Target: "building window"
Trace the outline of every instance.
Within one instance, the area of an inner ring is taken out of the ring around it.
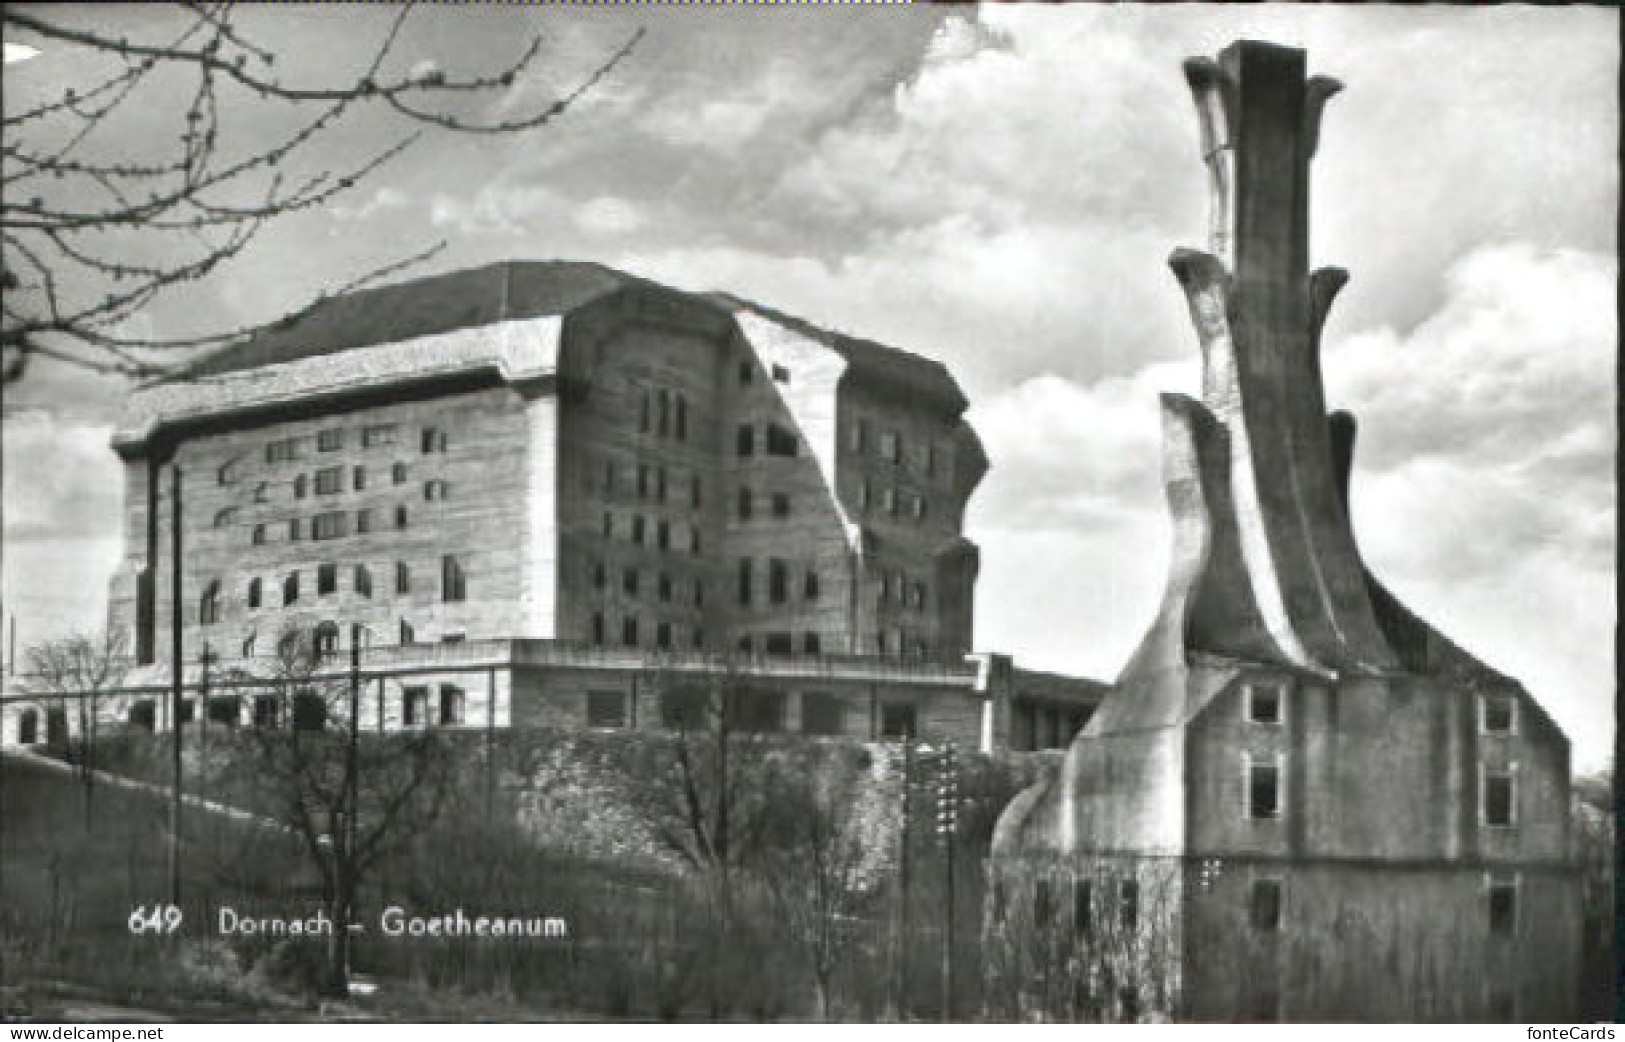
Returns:
[[[785,457],[795,457],[798,452],[798,439],[793,433],[775,424],[771,424],[767,426],[765,441],[765,450],[769,455]]]
[[[408,594],[411,589],[411,577],[409,565],[405,562],[396,562],[395,569],[395,594]]]
[[[702,478],[698,475],[691,476],[690,489],[690,493],[691,507],[697,509],[701,507],[703,502],[702,491]]]
[[[293,484],[293,490],[296,499],[302,499],[307,495],[308,487],[308,479],[306,475],[302,473],[295,477]]]
[[[645,536],[645,518],[641,515],[634,515],[632,520],[631,537],[633,543],[640,546],[643,545]]]
[[[694,584],[694,591],[693,602],[695,607],[704,607],[704,583],[702,579],[696,578]]]
[[[343,440],[341,429],[327,429],[319,432],[317,442],[318,451],[322,452],[335,451],[342,448]]]
[[[1486,893],[1489,931],[1494,934],[1503,935],[1515,934],[1517,928],[1518,908],[1518,884],[1515,876],[1490,876],[1487,881]]]
[[[668,521],[663,519],[658,522],[656,530],[656,545],[658,550],[665,551],[670,548],[670,526]]]
[[[789,571],[787,563],[781,559],[774,558],[769,561],[769,595],[771,603],[778,604],[785,603],[788,597]]]
[[[591,618],[591,635],[592,643],[596,646],[602,646],[605,642],[605,620],[602,612],[595,612]]]
[[[701,548],[701,534],[698,527],[694,527],[690,529],[690,551],[692,556],[700,556],[702,551]]]
[[[1132,985],[1127,985],[1119,988],[1118,994],[1119,1014],[1119,1020],[1123,1023],[1134,1023],[1138,1021],[1140,1016],[1140,1005],[1138,989]]]
[[[265,523],[254,524],[251,535],[251,544],[255,546],[265,545],[267,536]]]
[[[754,456],[755,442],[754,427],[748,424],[738,425],[736,433],[736,454],[741,458]]]
[[[748,634],[741,636],[738,640],[737,647],[740,652],[747,654],[753,653],[753,646],[752,637]]]
[[[257,640],[257,632],[250,632],[248,636],[243,640],[240,650],[242,658],[247,659],[253,657],[255,652]]]
[[[790,655],[794,653],[794,643],[792,634],[788,632],[777,631],[766,634],[764,649],[768,655]]]
[[[850,429],[850,437],[849,444],[851,451],[860,452],[865,449],[868,438],[868,429],[867,422],[861,419],[854,422]]]
[[[670,400],[668,392],[665,388],[660,388],[657,393],[657,436],[663,438],[668,435],[669,427]]]
[[[258,504],[263,504],[269,501],[269,482],[261,482],[255,488],[253,495],[254,502]]]
[[[658,503],[665,503],[667,499],[667,469],[663,466],[659,466],[656,472],[656,481],[655,498]]]
[[[820,584],[818,572],[814,569],[809,569],[804,578],[804,598],[808,600],[816,600],[820,594]]]
[[[683,395],[679,394],[676,396],[675,411],[675,436],[678,441],[686,441],[687,431],[687,401]]]
[[[398,505],[395,509],[395,527],[398,529],[404,529],[408,527],[408,518],[409,520],[408,508],[404,505]]]
[[[412,645],[415,641],[415,629],[409,621],[403,618],[399,622],[399,643],[404,646]]]
[[[628,719],[626,694],[618,691],[588,691],[586,708],[587,726],[591,728],[619,729],[627,727]]]
[[[612,460],[605,460],[601,480],[601,490],[603,494],[608,495],[614,493],[616,476],[616,463]]]
[[[396,444],[397,434],[397,427],[391,424],[369,426],[363,429],[362,440],[363,447],[371,447],[391,445]]]
[[[872,491],[869,479],[866,477],[862,479],[859,489],[859,509],[866,510],[870,507],[872,500]]]
[[[331,621],[323,621],[316,626],[314,633],[314,651],[318,657],[330,657],[336,655],[339,649],[340,633],[337,624]]]
[[[750,520],[753,516],[753,492],[747,487],[742,486],[738,489],[737,504],[737,515],[739,520]]]
[[[257,577],[249,581],[247,592],[247,606],[251,609],[260,608],[262,603],[262,580]]]
[[[1487,693],[1480,696],[1481,722],[1481,730],[1487,734],[1514,734],[1517,729],[1517,702],[1514,696],[1507,694],[1493,694]]]
[[[284,606],[293,604],[298,601],[300,589],[299,573],[295,571],[287,575],[283,580],[282,593],[282,601]]]
[[[672,628],[669,622],[662,621],[657,624],[656,635],[656,647],[662,649],[669,649],[672,645]]]
[[[1280,684],[1266,682],[1255,682],[1244,685],[1247,719],[1253,723],[1280,724],[1283,717],[1282,692]]]
[[[238,518],[238,509],[235,507],[227,507],[220,510],[214,515],[213,522],[213,527],[218,528],[223,528],[236,523]]]
[[[613,537],[613,514],[609,511],[604,511],[602,518],[601,533],[603,538],[608,539]]]
[[[372,580],[370,571],[365,565],[357,564],[354,570],[354,589],[357,594],[368,598],[372,597]]]
[[[454,726],[462,724],[464,720],[465,696],[461,688],[453,685],[444,684],[440,685],[440,706],[439,723],[443,726]]]
[[[1279,929],[1282,901],[1282,885],[1279,879],[1259,879],[1252,882],[1249,918],[1253,929],[1265,932],[1273,932]]]
[[[427,687],[407,687],[403,693],[403,711],[402,720],[403,726],[410,727],[422,726],[426,723],[429,691]]]
[[[359,534],[368,534],[372,529],[372,511],[369,507],[356,511],[355,531]]]
[[[646,389],[641,392],[639,408],[639,432],[645,434],[649,433],[651,425],[651,399],[650,392]]]
[[[1487,770],[1483,773],[1482,820],[1486,826],[1510,827],[1515,824],[1515,769],[1497,771]]]
[[[636,493],[638,499],[642,500],[647,497],[648,479],[648,466],[644,464],[639,464],[637,468]]]
[[[804,633],[803,642],[803,650],[806,655],[817,655],[821,653],[821,639],[818,633],[809,631]]]
[[[629,596],[637,596],[639,591],[639,574],[637,568],[626,568],[623,572],[623,589]]]
[[[749,606],[752,602],[753,583],[752,568],[752,559],[743,557],[739,562],[738,571],[738,601],[741,606]]]
[[[318,566],[317,575],[317,596],[332,594],[336,591],[337,583],[337,565],[330,563],[325,563]]]
[[[896,431],[885,431],[880,434],[879,441],[879,453],[882,458],[892,462],[897,462],[901,455],[901,443],[899,435]]]
[[[1243,754],[1243,764],[1245,780],[1247,815],[1254,819],[1269,819],[1278,818],[1281,812],[1280,789],[1280,766],[1278,758],[1255,761],[1247,754]]]
[[[356,491],[361,491],[365,489],[366,485],[366,471],[364,467],[357,465],[352,468],[352,488]]]
[[[909,606],[917,609],[923,608],[925,601],[925,585],[921,582],[915,582],[907,587],[907,602]]]
[[[404,463],[396,463],[392,465],[391,472],[393,484],[398,485],[404,484],[408,479],[408,466]]]
[[[433,479],[424,484],[424,497],[426,501],[443,501],[449,496],[449,486],[446,481],[439,479]]]
[[[774,364],[771,369],[772,379],[776,382],[786,384],[790,383],[790,374],[787,368],[778,364]]]
[[[253,704],[252,718],[253,726],[257,728],[273,728],[279,726],[281,714],[279,700],[275,695],[256,695]]]
[[[459,602],[466,600],[466,578],[462,566],[454,556],[448,555],[442,557],[442,600],[448,602]]]
[[[312,520],[312,539],[321,540],[343,537],[347,534],[348,513],[335,511],[316,515]]]
[[[882,740],[904,740],[913,738],[917,732],[917,714],[915,705],[906,703],[883,702],[881,707],[880,736]]]
[[[1139,886],[1137,881],[1131,879],[1121,881],[1119,892],[1120,925],[1125,929],[1132,930],[1137,929],[1139,918]]]
[[[638,645],[639,638],[638,631],[638,619],[634,616],[628,616],[623,619],[622,641],[625,646],[634,647]]]
[[[658,576],[657,587],[657,592],[659,599],[663,602],[671,602],[673,585],[669,575],[662,573]]]
[[[1072,924],[1074,936],[1085,937],[1091,932],[1093,916],[1092,901],[1092,882],[1087,879],[1074,879],[1072,886]]]
[[[217,483],[222,486],[227,486],[233,484],[239,479],[240,467],[240,461],[237,457],[222,463],[217,472]]]
[[[801,729],[804,734],[828,736],[842,735],[842,704],[836,696],[822,692],[806,692],[801,697]]]
[[[775,518],[788,518],[791,512],[789,495],[784,493],[773,493],[772,498],[772,513]]]
[[[752,383],[753,377],[753,368],[752,363],[748,360],[743,360],[739,363],[738,372],[738,380],[741,385],[748,385]]]
[[[447,452],[448,439],[446,433],[432,427],[423,429],[421,441],[421,450],[423,454],[442,453]]]
[[[287,438],[271,442],[266,445],[266,459],[268,463],[286,462],[297,458],[297,438]]]
[[[596,589],[603,589],[607,582],[606,568],[604,562],[600,560],[592,562],[590,569],[590,579],[592,587]]]
[[[213,625],[219,621],[220,601],[220,583],[217,579],[208,584],[200,599],[199,614],[200,625]]]

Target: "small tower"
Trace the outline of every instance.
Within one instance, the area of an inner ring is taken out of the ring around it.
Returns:
[[[1578,885],[1568,857],[1569,743],[1522,686],[1466,654],[1399,604],[1364,568],[1350,525],[1347,495],[1355,422],[1326,410],[1319,360],[1320,332],[1345,272],[1308,269],[1308,181],[1324,105],[1341,85],[1306,73],[1303,51],[1247,40],[1183,66],[1196,106],[1211,201],[1208,250],[1176,249],[1169,263],[1185,292],[1204,358],[1202,399],[1163,395],[1164,475],[1174,539],[1164,601],[1140,646],[1053,778],[1017,795],[995,832],[990,939],[1009,1014],[1059,1019],[1332,1020],[1539,1020],[1571,1017],[1576,998],[1579,928]]]

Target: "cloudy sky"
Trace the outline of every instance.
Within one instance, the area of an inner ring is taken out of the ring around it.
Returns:
[[[421,274],[507,258],[589,258],[689,289],[728,289],[825,324],[941,359],[961,378],[993,465],[968,521],[983,550],[976,642],[1033,666],[1113,678],[1159,600],[1169,534],[1161,498],[1156,393],[1195,389],[1197,346],[1165,258],[1176,245],[1204,246],[1205,184],[1180,61],[1247,36],[1307,47],[1312,68],[1347,85],[1329,107],[1314,173],[1313,260],[1352,272],[1327,328],[1327,396],[1362,422],[1354,487],[1355,528],[1370,564],[1413,607],[1488,663],[1523,679],[1570,733],[1582,768],[1603,762],[1613,735],[1618,14],[1599,8],[1125,5],[776,8],[434,6],[414,13],[398,51],[402,65],[431,60],[454,74],[491,66],[540,32],[546,59],[482,113],[526,113],[568,89],[640,27],[647,32],[632,56],[566,114],[535,135],[495,138],[433,136],[325,212],[280,223],[225,277],[159,304],[136,325],[158,335],[270,318],[326,287],[443,239],[448,247]],[[124,385],[39,364],[6,401],[4,600],[24,643],[98,621],[118,543],[118,466],[105,445]],[[285,80],[354,76],[385,27],[379,10],[311,7],[250,10],[244,24],[278,51]],[[385,113],[360,113],[312,154],[314,164],[352,165],[402,131]],[[43,43],[41,56],[5,67],[7,97],[48,97],[85,71]],[[71,15],[141,38],[170,30],[163,11],[78,8]],[[137,152],[166,110],[160,98],[103,143]],[[237,127],[256,135],[278,126],[245,105]]]

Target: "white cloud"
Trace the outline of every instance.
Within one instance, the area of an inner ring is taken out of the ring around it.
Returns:
[[[622,198],[604,196],[592,199],[580,206],[576,211],[574,219],[578,227],[587,234],[604,235],[624,235],[638,230],[644,223],[644,216],[635,205]]]

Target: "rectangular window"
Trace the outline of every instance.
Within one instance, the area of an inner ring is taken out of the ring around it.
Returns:
[[[266,459],[268,463],[291,461],[297,458],[298,438],[286,438],[271,442],[266,445]]]
[[[794,641],[791,633],[782,631],[776,631],[767,634],[765,638],[765,652],[770,655],[790,655],[794,653]]]
[[[1491,876],[1487,883],[1488,930],[1493,934],[1506,935],[1516,933],[1517,924],[1518,888],[1516,876]]]
[[[739,363],[738,372],[738,380],[741,385],[748,385],[752,383],[753,377],[753,364],[748,360],[743,360]]]
[[[428,454],[445,451],[446,436],[433,427],[423,429],[421,437],[421,450],[423,454]]]
[[[916,522],[924,521],[927,513],[927,504],[924,496],[919,495],[915,495],[912,500],[912,507],[913,517]]]
[[[630,647],[635,647],[639,644],[638,621],[635,616],[629,616],[623,619],[623,644]]]
[[[443,726],[453,726],[462,724],[464,720],[464,708],[465,698],[463,690],[457,686],[442,684],[440,688],[440,706],[439,723]]]
[[[668,488],[667,477],[667,469],[663,466],[659,466],[656,471],[655,494],[656,501],[660,503],[665,503],[667,499],[667,492]]]
[[[442,558],[442,599],[448,603],[466,600],[466,576],[458,560],[454,556],[447,555]]]
[[[1282,688],[1277,682],[1250,682],[1245,687],[1247,719],[1254,723],[1277,724],[1282,723]]]
[[[317,577],[317,595],[325,595],[335,593],[337,584],[337,565],[330,563],[325,563],[318,566]]]
[[[396,443],[398,428],[393,424],[367,426],[363,430],[362,441],[363,447],[371,447],[392,445]]]
[[[738,573],[738,601],[741,606],[749,606],[752,602],[753,585],[752,564],[751,558],[743,558],[739,560]]]
[[[750,520],[753,516],[753,493],[749,488],[741,486],[738,491],[737,502],[737,515],[739,520]]]
[[[303,537],[303,528],[302,519],[297,517],[289,520],[288,525],[289,541],[300,541]]]
[[[927,476],[934,475],[936,470],[936,450],[934,442],[929,442],[925,445],[923,467],[924,471]]]
[[[754,427],[748,424],[738,426],[736,433],[736,454],[742,458],[754,456],[755,444]]]
[[[637,596],[639,591],[639,574],[637,568],[626,568],[623,572],[623,590],[630,596]]]
[[[1119,891],[1120,907],[1120,924],[1125,929],[1132,930],[1137,929],[1139,918],[1139,886],[1137,881],[1130,879],[1121,882]]]
[[[1253,929],[1265,932],[1273,932],[1279,929],[1282,900],[1282,885],[1279,879],[1257,879],[1252,883],[1249,919]]]
[[[393,484],[398,485],[404,484],[408,479],[408,466],[404,463],[394,463],[391,469]]]
[[[690,489],[691,507],[698,509],[702,506],[702,480],[699,475],[695,475],[691,478]]]
[[[644,464],[639,464],[637,468],[636,487],[637,499],[642,500],[646,498],[648,489],[649,467]]]
[[[663,519],[658,522],[656,530],[656,545],[658,550],[665,551],[670,548],[670,526],[668,521]]]
[[[404,562],[397,562],[395,569],[395,593],[400,594],[408,594],[411,589],[410,567]]]
[[[663,573],[659,575],[657,582],[657,595],[662,602],[670,602],[672,598],[673,584],[669,575]]]
[[[771,369],[772,379],[776,382],[786,384],[790,383],[790,374],[788,369],[782,365],[774,364]]]
[[[881,732],[880,737],[884,740],[911,739],[917,732],[917,709],[912,703],[883,702],[881,706]]]
[[[1073,906],[1072,911],[1073,933],[1080,938],[1086,936],[1092,931],[1092,885],[1089,879],[1075,879],[1072,886]]]
[[[625,728],[628,722],[627,701],[625,693],[618,691],[588,691],[587,696],[587,726],[594,728]]]
[[[372,509],[362,509],[357,511],[356,516],[355,530],[359,534],[368,534],[372,529]]]
[[[395,510],[395,527],[398,529],[405,529],[408,525],[408,508],[404,505],[398,505]]]
[[[687,399],[679,393],[676,397],[675,410],[675,436],[678,441],[685,441],[687,434]]]
[[[669,649],[672,645],[672,627],[670,623],[665,621],[657,623],[655,643],[657,648],[664,649]]]
[[[693,556],[701,556],[701,535],[698,527],[690,528],[690,551]]]
[[[325,452],[340,450],[343,445],[343,433],[341,429],[329,429],[318,432],[318,451]]]
[[[1033,917],[1034,923],[1043,926],[1048,924],[1051,914],[1051,883],[1047,878],[1040,878],[1035,880],[1033,898]]]
[[[1500,771],[1485,771],[1483,775],[1482,814],[1483,825],[1509,828],[1515,824],[1515,775],[1512,770]]]
[[[349,516],[346,512],[335,511],[316,515],[312,520],[312,539],[321,540],[339,538],[346,535]]]
[[[775,424],[771,424],[766,428],[765,451],[770,455],[784,457],[795,457],[798,453],[798,439],[793,433]]]
[[[1485,693],[1481,697],[1481,729],[1486,734],[1509,734],[1516,733],[1517,700],[1513,695]]]
[[[421,726],[427,723],[429,691],[428,687],[407,687],[403,693],[403,725],[408,727]]]
[[[1254,761],[1244,753],[1247,811],[1249,817],[1255,819],[1272,819],[1280,816],[1280,765],[1275,759]]]
[[[772,498],[772,513],[775,518],[788,518],[791,512],[789,495],[782,493],[773,493]]]
[[[862,481],[859,490],[859,509],[866,510],[870,507],[872,500],[872,491],[869,479],[866,476]]]
[[[645,518],[641,515],[634,515],[632,520],[631,539],[633,543],[640,546],[644,544],[645,530]]]
[[[334,494],[343,490],[343,467],[329,467],[317,471],[315,475],[315,488],[317,494]]]
[[[788,597],[788,581],[789,571],[787,563],[781,559],[774,558],[769,561],[769,594],[771,603],[778,604],[786,603]]]
[[[352,468],[352,486],[353,490],[358,491],[364,490],[366,486],[366,472],[364,467],[358,465]]]
[[[842,735],[842,706],[840,700],[832,694],[820,692],[808,692],[801,695],[801,729],[804,734],[830,736]]]
[[[821,638],[819,633],[810,631],[803,634],[803,653],[809,655],[816,655],[821,654]]]
[[[813,569],[809,569],[804,578],[804,598],[808,600],[816,600],[820,594],[819,573]]]

